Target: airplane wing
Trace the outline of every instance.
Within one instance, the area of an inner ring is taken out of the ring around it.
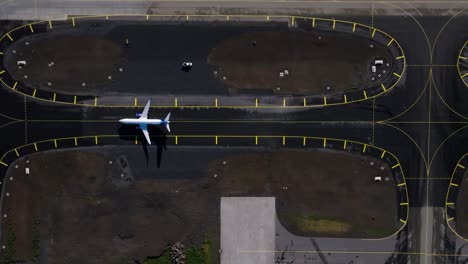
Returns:
[[[151,103],[151,99],[149,99],[144,109],[139,118],[142,119],[147,119],[150,106]]]
[[[151,142],[148,130],[147,129],[147,125],[145,124],[140,124],[140,128],[142,131],[149,145],[151,145]]]

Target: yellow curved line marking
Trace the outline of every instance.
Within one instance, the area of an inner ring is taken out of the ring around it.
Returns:
[[[463,50],[464,52],[466,45],[467,47],[468,41],[466,41],[463,46],[460,50],[459,54],[458,55],[458,59],[456,65],[458,74],[464,84],[468,87],[468,83],[463,79],[468,75],[466,74],[464,74],[462,75],[460,67],[460,60],[466,60],[467,58],[462,56]]]
[[[401,54],[404,58],[404,52],[397,40],[392,37],[387,33],[379,29],[363,24],[355,22],[336,19],[322,18],[317,18],[301,16],[277,15],[271,15],[267,17],[282,18],[312,20],[313,24],[317,21],[322,21],[352,25],[354,29],[358,26],[372,30],[372,37],[377,32],[385,36],[390,39],[393,39],[393,43],[397,46]],[[149,16],[154,17],[186,17],[188,21],[189,16],[196,17],[224,17],[227,15],[205,15],[197,14],[189,15],[171,14],[163,15],[157,14],[151,15],[119,14],[107,15],[102,14],[98,15],[72,16],[74,22],[79,19],[100,18],[106,17],[106,21],[110,17],[141,17],[145,18]],[[372,96],[358,99],[353,101],[341,102],[327,103],[326,106],[342,105],[350,103],[358,102],[377,97],[387,92],[396,86],[400,82],[401,78],[398,78],[397,81],[387,88],[383,86],[384,90]],[[27,26],[30,26],[41,23],[48,23],[50,28],[52,28],[52,21],[58,21],[59,19],[54,20],[47,20],[39,21],[20,26],[9,31],[0,38],[0,42],[6,37],[11,38],[10,34],[18,30]],[[117,107],[121,108],[126,107],[132,107],[129,105],[100,105],[100,106],[92,104],[76,103],[76,105],[91,107]],[[73,102],[55,101],[55,102],[49,99],[41,98],[33,96],[34,99],[44,101],[67,105],[73,105]],[[228,15],[231,17],[241,17],[262,18],[266,15],[251,15],[245,14],[243,15]],[[245,108],[245,106],[223,106],[227,108]],[[406,62],[403,62],[403,69],[401,75],[406,71]],[[25,96],[30,97],[32,96],[19,91],[15,91]],[[11,86],[2,80],[0,80],[5,86],[11,88]],[[308,105],[308,107],[313,107],[322,106],[324,105]],[[171,108],[174,106],[155,106],[158,107]],[[202,106],[198,105],[193,107],[214,107],[212,106]],[[281,106],[271,106],[267,108],[277,108]],[[294,108],[298,106],[286,106],[289,108]],[[183,106],[187,108],[192,106]]]
[[[215,137],[216,139],[221,138],[255,138],[255,144],[258,144],[259,138],[282,138],[286,141],[286,138],[299,139],[303,138],[303,146],[306,142],[306,139],[315,140],[323,140],[325,146],[327,140],[332,141],[341,142],[344,144],[349,143],[357,145],[362,145],[364,149],[368,148],[373,148],[381,152],[390,155],[399,164],[401,164],[398,158],[392,153],[380,147],[352,140],[348,140],[335,138],[313,137],[309,136],[290,136],[268,135],[260,135],[262,136],[254,135],[173,135],[167,135],[167,138],[174,138],[176,146],[178,143],[178,138],[211,138]],[[92,136],[87,136],[67,137],[43,140],[31,143],[24,144],[5,152],[0,159],[0,164],[7,166],[9,165],[3,162],[3,160],[7,155],[16,149],[20,149],[26,147],[33,146],[37,149],[37,144],[53,142],[56,149],[58,146],[58,141],[72,140],[85,139],[95,139],[95,144],[98,145],[98,138],[118,138],[122,135],[94,135]],[[400,232],[407,224],[409,217],[409,205],[405,205],[406,209],[406,219],[402,219],[403,225],[395,232],[389,236],[383,238],[371,239],[361,239],[364,240],[382,240],[393,236]],[[405,186],[406,203],[409,203],[409,199],[408,190],[406,186],[406,178],[403,171],[402,166],[398,166],[399,171],[402,176],[403,182],[397,185],[400,186]],[[135,135],[124,135],[130,137]]]
[[[466,125],[458,129],[453,132],[442,141],[438,146],[431,159],[429,163],[429,172],[432,165],[433,161],[437,154],[440,149],[445,142],[454,135],[464,129],[468,127],[468,125]]]
[[[446,193],[445,206],[445,216],[447,225],[449,228],[456,236],[465,241],[468,241],[468,239],[463,237],[453,228],[449,222],[455,219],[453,218],[455,217],[449,217],[448,212],[448,206],[450,205],[454,205],[454,203],[455,201],[450,202],[448,201],[449,195],[451,189],[451,185],[449,185],[449,186]],[[450,183],[454,182],[453,181],[454,176],[458,166],[455,166],[450,179]],[[460,164],[463,159],[468,155],[468,153],[465,153],[457,162],[457,164]]]

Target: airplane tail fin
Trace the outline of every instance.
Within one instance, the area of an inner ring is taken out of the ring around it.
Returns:
[[[171,113],[169,112],[167,116],[166,116],[164,120],[165,122],[165,126],[169,133],[170,131],[171,133],[169,124],[170,122],[170,117]]]

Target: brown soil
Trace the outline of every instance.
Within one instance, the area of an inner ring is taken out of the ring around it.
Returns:
[[[81,85],[84,81],[87,87],[109,83],[108,75],[115,79],[118,72],[118,65],[122,58],[122,50],[120,46],[113,42],[103,38],[79,36],[81,37],[67,36],[69,37],[59,37],[51,39],[37,39],[29,40],[29,45],[25,44],[25,39],[15,44],[15,48],[16,52],[6,65],[9,72],[15,80],[20,80],[31,84],[35,87],[49,88],[60,87],[60,90],[66,92],[80,92],[85,88]],[[16,64],[18,60],[26,60],[27,65],[20,70]],[[54,66],[48,67],[50,62],[54,62]],[[23,77],[27,75],[27,80]],[[51,85],[47,85],[50,81]]]
[[[127,259],[143,260],[147,257],[160,255],[166,246],[177,241],[197,245],[209,234],[213,239],[215,250],[219,247],[219,202],[221,196],[276,196],[278,215],[283,224],[293,233],[301,233],[290,220],[291,216],[314,216],[337,219],[351,224],[354,229],[348,232],[339,234],[302,234],[307,235],[322,235],[381,237],[395,231],[398,224],[396,217],[396,192],[389,168],[377,159],[340,152],[329,152],[290,150],[230,154],[226,152],[226,157],[210,161],[204,176],[195,180],[168,180],[142,179],[128,182],[120,176],[122,172],[116,165],[116,157],[94,152],[79,152],[75,151],[49,152],[30,157],[32,175],[26,176],[22,167],[13,170],[8,177],[15,177],[7,184],[11,196],[6,205],[8,209],[8,220],[15,224],[16,243],[16,257],[26,259],[31,257],[31,224],[36,218],[41,218],[41,238],[47,247],[41,249],[50,264],[59,263],[115,263]],[[376,174],[390,179],[377,184],[372,181]],[[3,241],[7,225],[3,225]],[[114,160],[114,165],[109,164],[109,160]],[[368,165],[370,161],[375,162],[373,166]],[[380,166],[385,166],[384,171],[380,170]]]
[[[465,238],[468,238],[468,209],[466,205],[468,204],[468,171],[464,173],[462,184],[459,185],[458,195],[457,199],[455,203],[456,209],[456,230],[458,234]]]
[[[299,94],[312,94],[326,91],[327,86],[331,87],[330,92],[337,92],[352,88],[361,89],[370,84],[369,74],[370,60],[377,57],[390,59],[391,57],[386,47],[379,47],[369,48],[369,40],[362,38],[350,38],[331,36],[325,36],[319,40],[316,34],[301,32],[251,32],[221,42],[213,49],[208,58],[209,63],[220,68],[217,76],[222,79],[225,75],[228,84],[240,89],[270,89],[276,93]],[[285,69],[289,69],[289,76],[279,77],[279,73]],[[257,45],[252,45],[255,40]]]

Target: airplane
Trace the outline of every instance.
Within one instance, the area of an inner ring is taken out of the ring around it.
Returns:
[[[149,145],[151,145],[151,142],[147,128],[148,125],[164,125],[168,131],[168,132],[172,132],[170,130],[169,122],[170,124],[170,117],[171,113],[168,113],[164,120],[158,119],[148,119],[148,112],[150,107],[151,101],[151,99],[149,99],[142,113],[137,113],[136,116],[138,118],[124,118],[119,120],[119,122],[124,124],[131,125],[135,125],[139,126],[137,128],[142,130],[143,133]]]

